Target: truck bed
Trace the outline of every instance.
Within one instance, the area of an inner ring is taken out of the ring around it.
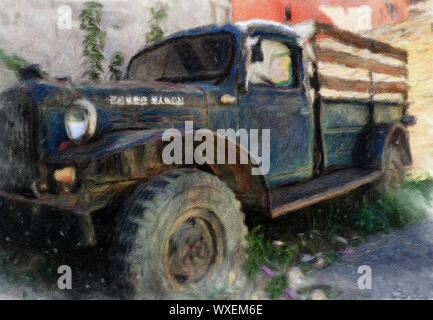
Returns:
[[[303,82],[310,95],[310,100],[314,114],[318,140],[316,151],[316,158],[322,159],[321,167],[327,171],[337,168],[350,168],[355,166],[353,152],[359,136],[366,126],[370,126],[399,123],[407,113],[408,106],[408,74],[407,65],[408,59],[407,52],[403,50],[382,42],[367,38],[351,32],[345,31],[329,25],[309,21],[295,26],[300,37],[304,51],[304,59],[308,67],[309,81]]]

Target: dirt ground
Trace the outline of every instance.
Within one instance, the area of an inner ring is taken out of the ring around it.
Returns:
[[[0,232],[0,300],[7,299],[19,300],[24,299],[116,299],[115,293],[110,290],[108,279],[106,248],[101,247],[67,252],[45,251],[22,246]],[[72,271],[72,290],[60,290],[57,283],[60,276],[57,269],[62,265],[70,266]]]
[[[335,290],[341,293],[337,298],[347,300],[370,299],[399,299],[410,300],[414,299],[433,300],[433,217],[432,216],[419,223],[403,230],[396,230],[388,234],[379,234],[369,237],[365,242],[355,249],[353,254],[344,256],[336,263],[316,273],[313,278],[314,283],[331,286]],[[365,265],[371,267],[372,283],[371,289],[360,289],[357,282],[361,276],[358,272],[358,268]]]
[[[337,253],[336,262],[323,268],[315,269],[311,272],[305,272],[300,284],[305,287],[326,288],[326,299],[433,299],[433,226],[433,209],[430,209],[428,218],[410,227],[400,230],[393,230],[388,233],[380,233],[369,236],[358,246],[354,247],[349,245],[345,253]],[[21,246],[3,234],[0,234],[0,299],[89,299],[117,299],[116,293],[111,289],[107,267],[106,248],[100,247],[70,252],[42,251]],[[271,277],[261,269],[253,281],[248,281],[245,287],[238,290],[236,296],[223,298],[250,299],[268,299],[267,287]],[[58,277],[57,268],[62,265],[69,265],[72,270],[72,290],[60,290],[57,285]],[[359,266],[369,266],[372,271],[372,288],[365,290],[359,288],[358,281],[361,276],[358,272]],[[293,300],[288,294],[282,293],[279,299]],[[307,264],[298,263],[296,267],[303,271]],[[296,299],[307,299],[309,295],[301,296],[295,293]],[[277,274],[283,270],[272,269]],[[276,226],[274,230],[277,234],[279,230]]]

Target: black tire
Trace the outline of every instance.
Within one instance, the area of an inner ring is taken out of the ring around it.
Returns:
[[[112,279],[116,289],[123,298],[148,299],[198,298],[208,298],[221,290],[241,288],[245,279],[242,271],[247,231],[240,203],[229,188],[215,176],[195,169],[182,169],[165,173],[138,187],[125,203],[123,208],[117,217],[113,243],[109,253]]]

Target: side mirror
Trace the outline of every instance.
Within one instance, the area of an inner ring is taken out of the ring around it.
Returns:
[[[417,121],[417,120],[416,116],[412,115],[405,115],[401,120],[401,122],[404,126],[409,127],[407,126],[412,126],[416,125]]]

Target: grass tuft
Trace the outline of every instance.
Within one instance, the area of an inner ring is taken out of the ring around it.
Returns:
[[[270,299],[278,299],[282,293],[283,291],[287,286],[287,280],[285,276],[283,275],[278,275],[271,278],[266,289]]]
[[[253,279],[261,266],[267,266],[274,270],[279,270],[297,262],[303,254],[315,255],[320,252],[327,265],[333,264],[338,258],[338,250],[346,246],[335,241],[335,235],[342,236],[350,241],[348,245],[354,247],[360,244],[367,235],[379,232],[388,232],[391,228],[398,229],[415,223],[426,217],[433,200],[433,178],[426,177],[422,179],[417,178],[413,179],[407,178],[399,190],[382,196],[369,187],[362,188],[342,197],[327,202],[314,207],[302,210],[296,215],[292,215],[264,227],[258,225],[248,234],[248,244],[246,262],[246,270],[249,278]],[[284,246],[274,246],[271,240],[284,240]]]
[[[298,244],[285,243],[283,246],[274,246],[271,240],[265,238],[265,236],[262,230],[262,226],[258,225],[248,235],[248,241],[246,265],[248,278],[253,278],[261,266],[265,265],[271,267],[281,263],[288,264],[294,262],[299,253]]]
[[[354,213],[355,225],[358,230],[367,234],[378,232],[388,232],[390,228],[399,229],[413,224],[425,218],[427,215],[428,210],[431,205],[433,190],[433,179],[429,178],[421,181],[410,180],[405,182],[400,189],[394,192],[390,192],[381,197],[367,203],[364,208]]]

